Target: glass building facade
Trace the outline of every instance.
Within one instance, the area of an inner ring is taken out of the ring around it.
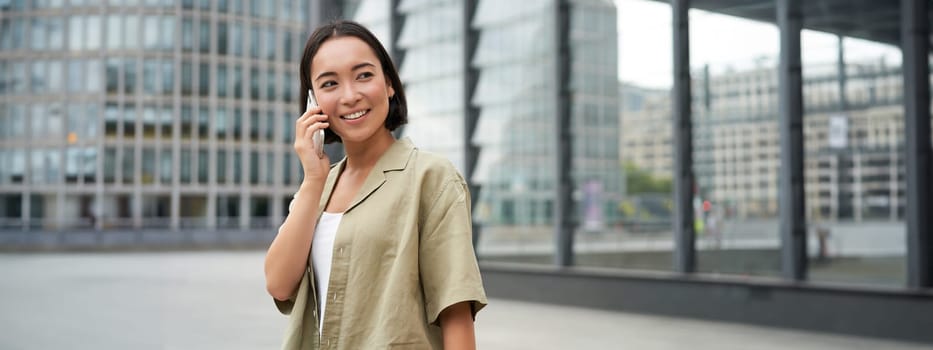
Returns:
[[[65,229],[154,228],[266,228],[279,222],[284,203],[300,179],[300,167],[291,155],[298,61],[307,31],[308,2],[293,0],[258,1],[220,0],[22,1],[0,1],[0,227],[54,230]]]

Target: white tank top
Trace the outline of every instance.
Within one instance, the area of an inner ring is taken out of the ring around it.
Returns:
[[[320,306],[319,323],[319,330],[323,330],[323,322],[326,304],[329,279],[331,268],[334,242],[338,227],[342,217],[342,213],[331,213],[323,212],[314,232],[311,250],[311,259],[318,295],[318,302]]]

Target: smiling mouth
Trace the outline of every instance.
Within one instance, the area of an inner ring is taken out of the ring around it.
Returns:
[[[342,116],[339,118],[346,120],[355,120],[360,118],[367,113],[368,113],[369,110],[363,110],[357,112]]]

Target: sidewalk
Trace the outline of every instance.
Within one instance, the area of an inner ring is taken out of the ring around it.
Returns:
[[[264,251],[240,252],[72,253],[0,254],[0,350],[36,349],[278,349],[287,319],[278,314],[265,290],[262,271]],[[492,299],[489,306],[479,313],[476,324],[478,348],[499,350],[526,349],[628,349],[649,350],[684,349],[699,350],[874,349],[897,350],[930,349],[930,344],[912,344],[870,339],[720,323]]]
[[[696,320],[558,306],[495,299],[477,315],[476,328],[479,349],[513,350],[526,349],[547,350],[570,349],[705,350],[779,350],[793,349],[834,350],[914,350],[931,349],[933,345],[908,343],[850,336],[845,336]]]

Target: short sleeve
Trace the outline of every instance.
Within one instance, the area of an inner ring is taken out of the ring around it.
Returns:
[[[427,320],[431,324],[437,324],[440,313],[448,307],[460,302],[471,302],[473,318],[487,302],[472,243],[472,225],[469,194],[464,181],[458,176],[444,182],[435,202],[428,210],[424,220],[420,237],[419,256],[419,265],[425,299]]]

